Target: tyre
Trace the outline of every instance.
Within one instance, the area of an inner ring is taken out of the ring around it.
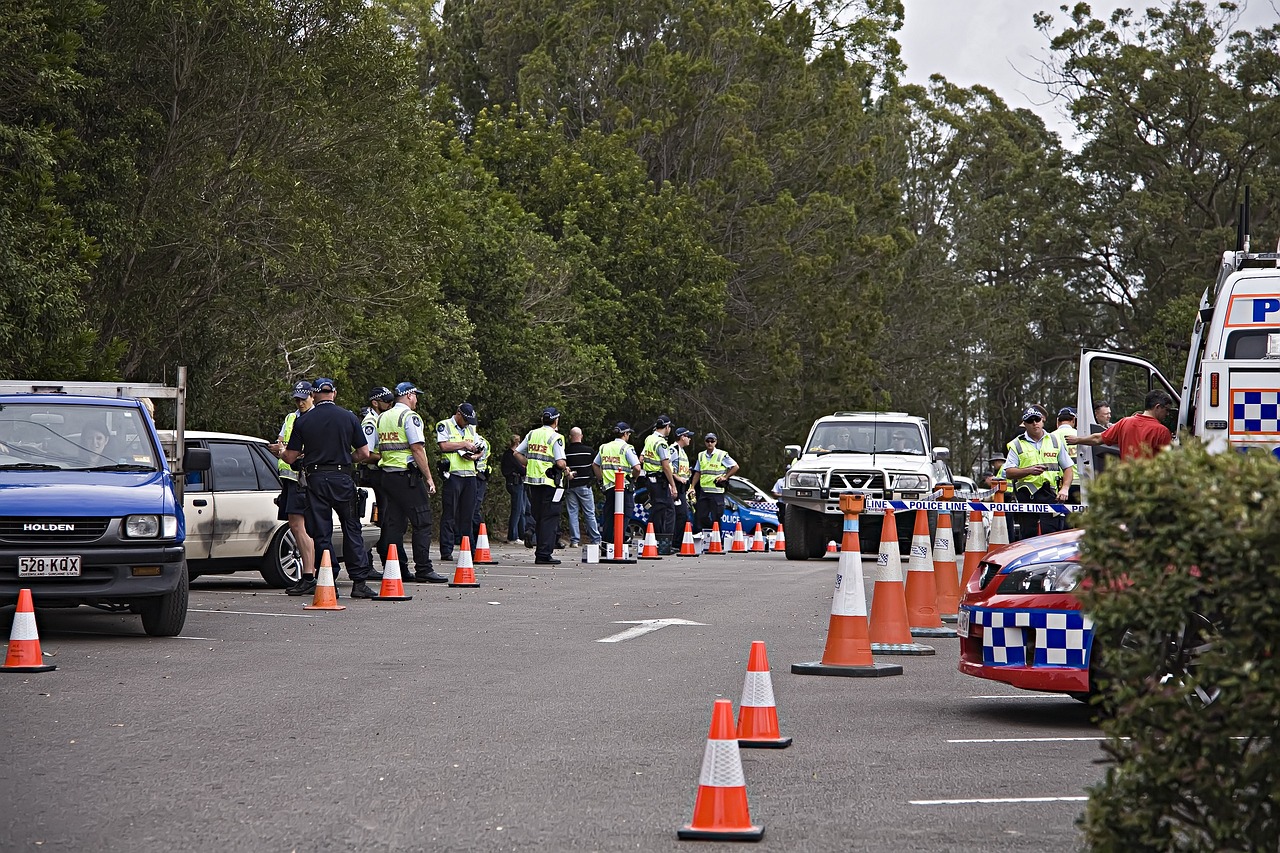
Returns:
[[[179,587],[165,595],[143,600],[137,604],[145,634],[155,637],[171,637],[179,634],[184,624],[188,609],[189,589],[189,578],[185,562],[181,567]]]
[[[822,557],[825,552],[825,544],[822,539],[823,517],[815,512],[787,503],[784,509],[785,518],[784,527],[786,531],[785,553],[788,560],[803,560]]]
[[[295,583],[300,579],[302,572],[301,556],[292,532],[286,524],[279,529],[273,537],[270,545],[261,562],[260,573],[269,586],[276,588],[285,588]]]

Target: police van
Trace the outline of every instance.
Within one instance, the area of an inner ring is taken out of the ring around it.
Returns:
[[[1078,392],[1079,432],[1099,431],[1092,418],[1095,402],[1107,402],[1118,417],[1143,409],[1142,399],[1149,390],[1164,389],[1178,405],[1175,433],[1186,430],[1203,440],[1211,452],[1266,451],[1280,459],[1280,253],[1249,253],[1245,224],[1237,250],[1224,252],[1215,282],[1203,294],[1192,333],[1190,351],[1181,387],[1178,392],[1154,365],[1140,358],[1109,352],[1085,350],[1081,358]],[[1106,459],[1098,448],[1079,445],[1077,463],[1084,489]]]

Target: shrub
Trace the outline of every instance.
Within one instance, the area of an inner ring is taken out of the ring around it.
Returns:
[[[1280,665],[1275,654],[1280,635],[1280,464],[1265,453],[1211,455],[1195,441],[1152,459],[1118,465],[1091,489],[1081,553],[1091,584],[1083,599],[1095,622],[1095,664],[1101,668],[1098,700],[1108,709],[1103,722],[1108,769],[1104,780],[1092,788],[1082,826],[1093,849],[1112,851],[1159,850],[1280,850]]]

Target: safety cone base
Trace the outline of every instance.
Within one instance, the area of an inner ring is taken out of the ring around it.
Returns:
[[[927,645],[916,643],[886,644],[871,643],[871,649],[874,654],[914,656],[930,656],[936,654],[936,649]]]
[[[781,737],[776,739],[754,739],[738,738],[738,744],[740,748],[758,748],[777,749],[788,748],[792,743],[794,738],[788,737]]]
[[[384,595],[380,593],[375,601],[405,601],[412,600],[413,596],[411,595],[400,595],[398,596]]]
[[[732,830],[699,830],[687,825],[677,830],[677,835],[680,840],[742,841],[747,842],[756,842],[762,839],[764,832],[764,826],[752,826],[746,829]]]
[[[345,605],[336,604],[334,605],[322,605],[308,604],[303,606],[303,610],[314,610],[339,611],[347,609]]]
[[[941,622],[954,624],[958,622],[958,613],[953,613],[947,614],[945,613],[940,615]]]
[[[628,559],[612,558],[605,558],[601,557],[598,562],[601,564],[633,564],[637,563],[637,559],[633,558]]]
[[[852,677],[880,677],[902,675],[904,671],[901,664],[874,663],[870,665],[856,666],[833,665],[825,664],[820,661],[794,664],[790,667],[792,674]]]
[[[660,560],[664,558],[662,556],[654,555],[648,556],[641,554],[639,558],[641,560]]]
[[[911,627],[910,632],[913,637],[932,638],[954,638],[958,636],[956,632],[955,628],[948,628],[944,627],[938,628],[929,627],[923,628]]]
[[[501,564],[501,560],[495,560],[491,559],[487,560],[477,560],[473,559],[473,565],[497,565]]]
[[[450,581],[447,587],[454,588],[477,588],[481,586],[479,582],[460,582]]]
[[[0,671],[6,672],[27,673],[38,673],[56,670],[56,665],[48,664],[43,664],[39,665],[7,666],[0,666]]]

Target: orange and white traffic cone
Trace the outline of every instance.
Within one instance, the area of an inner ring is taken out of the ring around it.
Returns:
[[[956,637],[954,629],[943,627],[937,605],[937,591],[931,554],[932,546],[930,539],[927,510],[919,509],[916,513],[916,518],[907,569],[905,594],[911,636],[919,637]]]
[[[452,579],[448,584],[449,587],[459,587],[474,588],[480,586],[475,577],[469,537],[464,535],[458,551],[454,575]]]
[[[767,549],[763,533],[763,529],[762,525],[758,523],[753,537],[750,549],[753,552],[767,552]]]
[[[686,522],[686,524],[678,555],[682,557],[697,556],[697,553],[693,537],[691,522]]]
[[[490,543],[485,522],[479,524],[473,559],[473,564],[484,565],[493,565],[499,562],[492,558]]]
[[[737,736],[740,747],[763,748],[784,748],[791,745],[793,738],[781,736],[766,649],[764,641],[752,641],[739,709]]]
[[[653,522],[648,522],[647,524],[645,537],[643,541],[640,559],[649,560],[659,560],[663,558],[659,556]]]
[[[835,541],[831,540],[827,545],[824,557],[839,558],[840,550]]]
[[[320,568],[312,603],[302,608],[309,610],[346,610],[345,606],[338,604],[329,551],[325,550],[322,555]],[[384,568],[384,578],[388,573]]]
[[[397,547],[394,543],[388,547],[387,558],[384,565],[383,576],[378,595],[378,601],[404,601],[411,600],[412,596],[405,594]]]
[[[678,830],[678,839],[687,840],[758,841],[763,837],[764,827],[751,824],[738,742],[733,722],[732,703],[724,698],[715,701],[710,729],[704,754],[692,821]]]
[[[773,551],[777,552],[781,552],[785,551],[785,539],[784,528],[781,521],[778,526],[773,545]]]
[[[880,548],[877,562],[880,574],[874,585],[869,632],[873,652],[884,654],[907,655],[934,655],[937,651],[929,646],[912,642],[906,604],[905,587],[893,509],[886,508],[883,518]]]
[[[955,554],[951,516],[951,512],[939,512],[933,544],[933,565],[938,609],[943,623],[956,622],[960,596],[959,591],[959,575]],[[951,500],[952,495],[944,494],[944,500]]]
[[[966,538],[961,585],[962,592],[968,585],[970,580],[977,571],[983,557],[987,551],[987,536],[983,521],[982,512],[976,509],[970,511],[966,532]]]
[[[34,673],[56,670],[56,665],[44,663],[39,641],[31,591],[27,587],[20,590],[4,664],[0,667],[0,671],[11,672]]]
[[[740,519],[736,524],[731,549],[731,553],[747,553],[747,547]]]
[[[724,553],[722,541],[722,536],[718,522],[713,522],[707,549],[707,554],[720,554]]]
[[[1005,483],[999,482],[996,493],[993,497],[996,506],[993,511],[987,549],[989,553],[997,553],[1010,545],[1010,538],[1006,515],[1002,507],[1005,497]]]
[[[858,677],[878,677],[904,674],[902,665],[876,663],[872,656],[863,578],[858,515],[854,512],[845,515],[840,562],[837,571],[826,642],[822,660],[792,665],[791,672],[795,674]],[[860,512],[863,496],[847,496],[855,499]]]

